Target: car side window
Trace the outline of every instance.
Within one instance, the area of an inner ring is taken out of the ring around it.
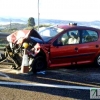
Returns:
[[[67,44],[79,44],[80,42],[80,31],[78,30],[72,30],[68,32],[69,36],[69,38]]]
[[[66,43],[68,39],[67,33],[64,34],[59,37],[59,38],[54,41],[53,45],[56,46],[64,46],[65,45],[65,41]]]
[[[41,36],[45,36],[52,37],[58,34],[57,29],[55,28],[45,28],[47,29],[43,28],[45,29],[40,29],[39,33]]]
[[[80,40],[80,36],[79,35],[78,30],[71,30],[73,31],[69,31],[61,35],[53,44],[55,46],[62,46],[72,44],[78,44]]]
[[[82,33],[82,43],[86,43],[90,42],[97,41],[98,37],[98,33],[96,31],[90,30],[83,30]]]

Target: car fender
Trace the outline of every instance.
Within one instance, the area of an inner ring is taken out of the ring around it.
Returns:
[[[48,48],[44,47],[41,47],[40,53],[42,51],[44,53],[47,65],[48,68],[50,65],[49,57],[50,59],[49,54],[50,53]]]

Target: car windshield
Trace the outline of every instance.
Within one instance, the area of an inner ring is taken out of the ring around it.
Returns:
[[[45,42],[46,42],[52,39],[52,37],[56,36],[58,33],[63,31],[63,29],[55,27],[49,27],[45,28],[47,27],[41,27],[43,28],[39,28],[39,32],[38,32]]]

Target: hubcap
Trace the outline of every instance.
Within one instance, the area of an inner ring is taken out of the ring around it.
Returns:
[[[100,55],[97,60],[98,65],[100,65]]]

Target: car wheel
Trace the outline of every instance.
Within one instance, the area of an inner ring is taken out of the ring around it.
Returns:
[[[100,55],[98,55],[95,62],[97,66],[99,66],[100,68]]]
[[[45,57],[39,56],[35,58],[32,65],[32,69],[33,73],[35,73],[39,71],[45,70],[46,68],[46,62],[44,58]]]

